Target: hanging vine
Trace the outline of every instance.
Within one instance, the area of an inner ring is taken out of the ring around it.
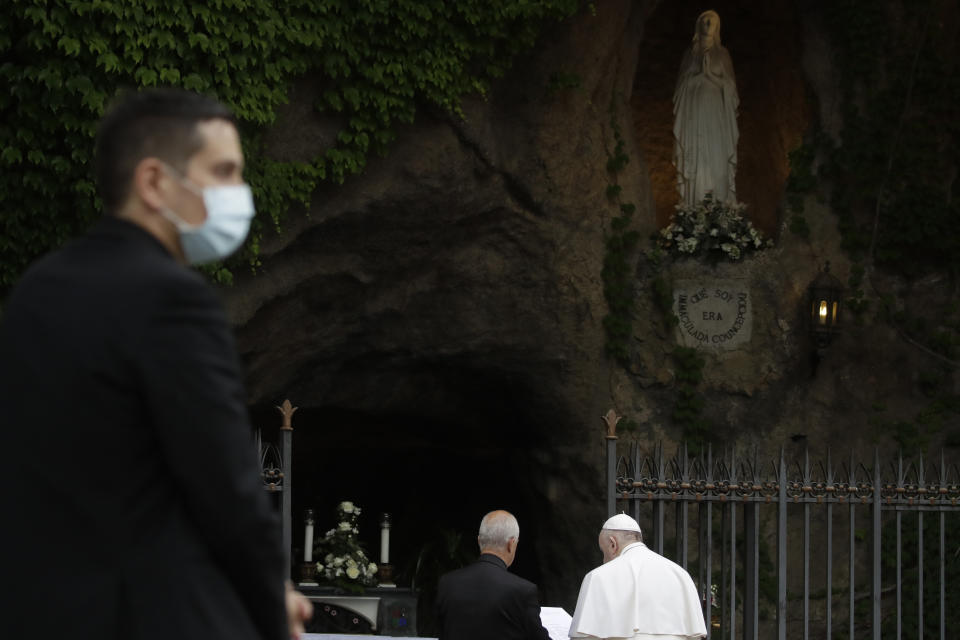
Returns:
[[[631,257],[635,251],[639,238],[639,233],[630,227],[636,207],[633,203],[621,201],[622,187],[617,180],[617,175],[629,164],[629,157],[625,151],[625,142],[615,116],[615,109],[611,103],[610,114],[610,123],[615,143],[613,151],[609,153],[606,168],[611,180],[605,192],[608,200],[618,207],[619,214],[612,220],[610,230],[606,238],[606,250],[601,274],[604,285],[604,294],[609,310],[603,321],[606,337],[605,347],[607,355],[623,363],[629,359],[630,340],[632,336],[632,317],[634,306],[633,277]]]
[[[956,273],[960,267],[960,200],[950,196],[960,158],[960,123],[954,114],[960,95],[960,77],[949,52],[956,47],[936,22],[946,5],[936,0],[897,1],[837,0],[826,8],[827,23],[841,76],[843,121],[842,140],[835,148],[823,143],[820,148],[826,159],[819,176],[830,181],[832,209],[839,215],[844,247],[854,259],[863,261],[868,276],[874,265],[912,278],[935,270]]]
[[[960,271],[960,200],[956,196],[958,171],[960,167],[960,121],[954,116],[960,96],[960,76],[957,72],[955,36],[944,27],[959,16],[955,4],[945,0],[835,0],[821,6],[840,79],[842,128],[836,141],[821,132],[811,136],[810,145],[793,157],[791,183],[798,194],[810,191],[815,184],[829,195],[832,210],[838,215],[843,247],[852,259],[847,305],[859,324],[870,310],[895,329],[899,338],[929,356],[929,363],[915,372],[917,390],[926,403],[911,416],[888,415],[885,401],[877,402],[871,424],[907,449],[924,449],[934,436],[943,436],[948,444],[960,442],[960,430],[953,426],[960,411],[960,397],[948,382],[960,362],[960,309],[953,299],[931,300],[919,308],[878,286],[877,269],[900,276],[908,282],[932,273],[945,274],[951,286]],[[818,171],[809,173],[813,153],[823,160]]]
[[[812,152],[823,160],[812,180],[829,194],[831,207],[838,217],[843,247],[852,258],[848,307],[859,321],[871,308],[896,329],[901,338],[945,366],[956,367],[960,362],[935,347],[936,335],[921,336],[907,327],[918,326],[915,315],[943,318],[942,326],[952,327],[954,313],[946,309],[929,309],[904,313],[903,304],[890,293],[877,290],[876,268],[911,280],[931,273],[960,274],[960,200],[955,195],[960,159],[960,123],[954,114],[960,98],[960,75],[956,71],[956,41],[944,26],[951,11],[956,18],[956,6],[943,0],[837,0],[823,6],[823,17],[833,48],[841,89],[842,129],[836,142],[821,132],[811,136],[810,148],[802,148],[791,160],[792,175],[787,189],[799,195],[812,189],[808,174]],[[803,235],[805,224],[792,204],[791,228]]]

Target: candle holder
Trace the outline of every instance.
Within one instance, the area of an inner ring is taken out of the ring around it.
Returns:
[[[378,572],[379,580],[378,587],[389,588],[395,588],[396,586],[393,580],[393,564],[378,564]]]
[[[315,562],[302,562],[299,567],[299,586],[317,586],[318,584],[316,579],[317,571]]]

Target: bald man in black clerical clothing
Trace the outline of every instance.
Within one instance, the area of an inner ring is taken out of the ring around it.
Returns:
[[[469,566],[447,574],[440,579],[437,600],[437,611],[440,627],[439,640],[549,640],[549,635],[540,622],[537,588],[535,584],[508,572],[516,554],[519,537],[519,528],[516,518],[506,511],[493,511],[484,517],[480,526],[478,539],[481,555],[477,562]]]

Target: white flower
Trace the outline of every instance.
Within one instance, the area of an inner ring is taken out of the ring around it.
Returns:
[[[349,531],[352,529],[352,525],[348,522],[343,522],[339,523],[339,530],[342,531]]]
[[[376,564],[371,562],[368,566],[368,570],[371,575],[376,573],[378,569],[377,565]]]
[[[345,501],[340,503],[339,508],[345,513],[353,513],[355,509],[354,504],[350,501]]]
[[[338,568],[335,571],[334,576],[336,577],[340,577],[344,573],[342,569]]]
[[[343,565],[344,563],[344,558],[342,557],[335,557],[333,561],[334,566],[339,567]]]
[[[347,576],[351,579],[355,579],[359,576],[360,572],[356,566],[350,566],[346,571]]]
[[[316,570],[318,573],[324,571],[324,566],[322,563],[318,562],[316,564]]]

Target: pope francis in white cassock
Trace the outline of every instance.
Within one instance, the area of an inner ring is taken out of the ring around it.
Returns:
[[[636,521],[625,514],[618,514],[606,521],[600,533],[599,543],[604,556],[604,564],[589,572],[583,580],[569,633],[570,638],[592,638],[646,640],[688,640],[707,636],[700,600],[694,582],[682,567],[647,548],[641,540],[641,530]]]

